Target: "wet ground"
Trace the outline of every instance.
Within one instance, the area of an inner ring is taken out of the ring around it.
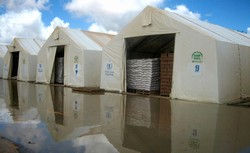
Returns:
[[[180,153],[184,152],[193,153],[246,153],[250,152],[250,108],[244,107],[192,102],[188,101],[160,99],[158,98],[151,98],[129,95],[124,95],[107,93],[102,95],[91,95],[71,92],[73,91],[69,88],[4,80],[0,80],[0,152],[64,152],[75,153],[79,152],[88,153],[114,153],[118,152],[125,153]]]

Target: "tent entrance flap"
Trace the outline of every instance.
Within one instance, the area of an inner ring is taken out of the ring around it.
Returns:
[[[57,46],[56,49],[55,57],[53,67],[51,79],[51,83],[58,84],[64,84],[64,57],[65,47],[64,45],[62,46]]]
[[[11,78],[16,78],[18,74],[19,59],[19,53],[21,52],[17,51],[15,52],[11,52]]]
[[[127,92],[133,92],[145,94],[154,94],[166,96],[169,96],[172,86],[173,62],[174,51],[175,41],[175,33],[171,34],[152,35],[125,38],[126,60],[126,82]]]

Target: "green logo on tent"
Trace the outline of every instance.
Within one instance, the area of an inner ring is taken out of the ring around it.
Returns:
[[[76,56],[74,58],[74,63],[78,63],[79,62],[79,58],[80,57]]]
[[[202,63],[203,61],[203,54],[200,52],[197,51],[193,53],[192,56],[192,62]]]

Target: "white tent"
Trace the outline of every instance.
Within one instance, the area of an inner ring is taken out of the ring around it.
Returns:
[[[19,38],[14,38],[10,46],[8,46],[8,50],[4,57],[4,65],[3,78],[7,79],[16,78],[18,79],[16,80],[27,81],[35,81],[37,59],[37,55],[41,47],[44,43],[46,41],[37,39]]]
[[[82,87],[84,86],[99,87],[100,81],[101,58],[103,46],[107,44],[111,39],[113,35],[106,34],[72,29],[60,27],[57,27],[47,40],[43,47],[41,49],[38,55],[37,74],[36,80],[37,82],[49,84],[50,83],[55,83],[62,84],[70,86],[75,86]]]
[[[6,45],[0,45],[0,78],[4,77],[3,76],[3,68],[4,66],[3,67],[4,63],[4,56],[6,53],[8,49]]]
[[[172,74],[172,84],[170,97],[175,98],[189,100],[223,103],[250,96],[250,83],[249,79],[250,71],[250,41],[249,37],[242,35],[237,32],[215,25],[186,17],[168,11],[162,10],[148,6],[113,38],[104,48],[102,59],[101,82],[100,87],[108,90],[127,91],[126,76],[126,63],[127,59],[136,59],[158,57],[163,53],[169,51],[174,53]]]

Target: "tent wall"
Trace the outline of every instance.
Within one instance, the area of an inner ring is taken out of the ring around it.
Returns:
[[[17,77],[18,77],[18,80],[28,81],[29,77],[29,72],[28,68],[29,70],[28,63],[28,56],[27,54],[23,52],[22,54],[20,51],[19,56],[19,64],[18,69],[19,73]]]
[[[216,41],[212,39],[185,27],[181,27],[181,32],[176,35],[175,52],[174,58],[173,81],[172,91],[170,97],[174,98],[199,101],[214,102],[218,101],[218,89],[217,68]],[[196,52],[202,53],[203,57],[201,61],[193,61],[192,55]],[[196,45],[189,45],[194,44]]]
[[[84,80],[84,85],[87,86],[96,87],[100,87],[100,83],[101,61],[102,52],[100,51],[94,51],[86,50],[84,53],[84,75],[85,73]]]
[[[3,74],[4,68],[3,70],[4,66],[4,59],[2,58],[0,58],[0,78],[4,77],[3,76]]]
[[[240,82],[240,64],[239,59],[240,61],[238,46],[239,45],[222,42],[217,41],[218,70],[218,75],[219,95],[219,101],[222,102],[226,102],[235,100],[240,98],[240,89],[241,91]]]
[[[125,56],[124,50],[125,48],[125,41],[123,38],[119,37],[114,37],[110,42],[104,49],[103,55],[102,57],[101,76],[101,82],[100,87],[109,90],[113,90],[120,91],[125,90],[123,79],[124,79],[124,67],[125,62],[124,61],[126,58],[122,56]],[[111,65],[110,69],[109,67],[108,69],[108,65]]]
[[[68,47],[69,51],[66,50],[65,61],[64,66],[65,64],[65,80],[64,84],[66,85],[73,86],[84,86],[85,84],[84,80],[85,76],[84,71],[84,50],[75,45],[69,45]]]
[[[10,65],[10,60],[11,56],[10,52],[7,52],[4,57],[4,61],[3,74],[3,78],[5,79],[9,79],[10,77],[10,67],[9,69]]]
[[[250,67],[249,68],[250,64],[250,47],[248,46],[237,46],[239,47],[240,59],[240,63],[241,79],[241,94],[242,98],[246,97],[250,97]]]
[[[4,77],[3,76],[4,66],[4,57],[8,49],[6,45],[0,45],[0,78]]]

